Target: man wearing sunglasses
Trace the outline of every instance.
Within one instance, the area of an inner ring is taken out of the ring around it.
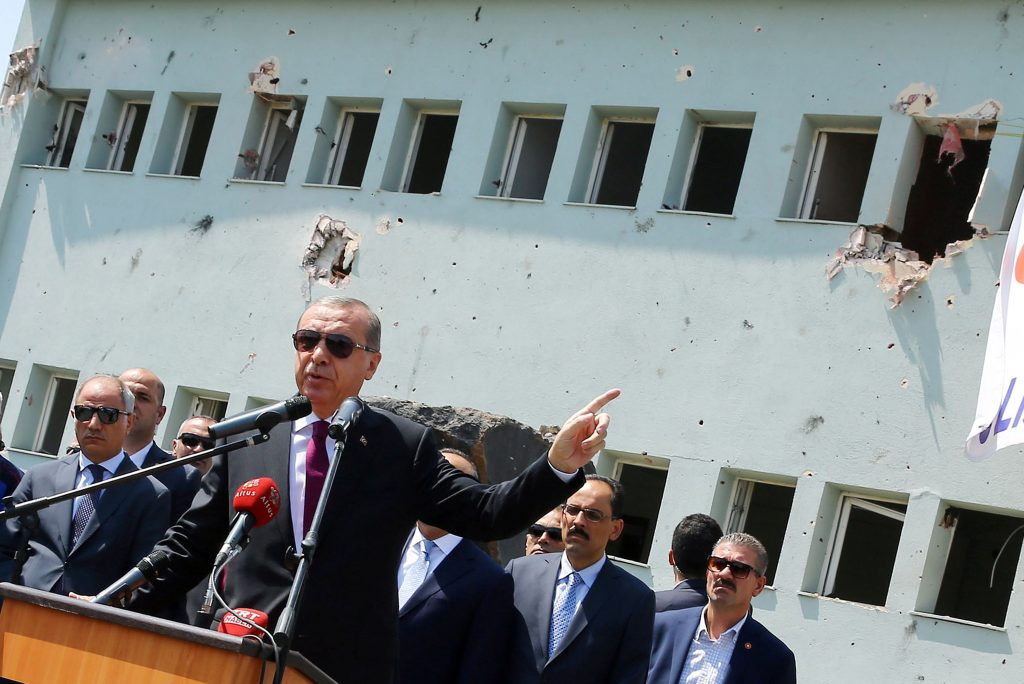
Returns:
[[[180,458],[211,449],[216,444],[209,436],[209,426],[216,422],[213,418],[206,416],[194,416],[184,420],[177,432],[177,436],[172,442],[172,453],[175,458]],[[212,460],[208,458],[192,463],[203,476],[212,468]]]
[[[565,547],[561,531],[561,508],[559,507],[547,513],[535,523],[527,528],[525,547],[525,554],[530,555],[544,553],[561,552]]]
[[[163,404],[165,388],[161,380],[150,370],[143,368],[134,368],[122,372],[119,378],[135,396],[134,420],[126,436],[123,447],[131,461],[140,469],[173,460],[171,455],[156,445],[154,439],[155,433],[165,414],[166,408]],[[164,471],[154,476],[171,492],[171,508],[168,527],[175,522],[190,505],[200,486],[202,474],[190,465]]]
[[[22,518],[11,519],[0,525],[0,579],[10,581],[16,572],[14,557],[27,544],[29,555],[21,570],[21,584],[38,589],[66,594],[94,595],[130,569],[148,553],[166,530],[170,507],[170,496],[166,488],[151,476],[53,505],[38,511],[38,525],[22,527]],[[85,381],[70,412],[81,452],[29,468],[14,493],[16,503],[61,493],[137,470],[121,448],[133,420],[134,396],[116,377],[98,376]]]
[[[547,452],[512,481],[486,486],[461,473],[440,457],[428,428],[369,406],[349,431],[319,536],[319,544],[295,623],[296,634],[292,646],[337,681],[367,684],[393,682],[398,637],[396,572],[408,534],[418,518],[470,539],[491,539],[512,536],[583,484],[582,468],[603,446],[609,418],[601,409],[619,394],[613,389],[594,399],[565,423]],[[299,393],[309,398],[314,413],[273,430],[267,442],[215,460],[194,503],[158,546],[172,557],[165,574],[135,600],[134,607],[150,612],[185,593],[208,573],[230,526],[231,500],[239,485],[256,477],[270,477],[279,485],[282,502],[276,520],[252,532],[250,546],[231,563],[223,593],[230,606],[263,610],[275,625],[292,584],[295,561],[289,549],[299,548],[318,501],[335,444],[326,427],[346,398],[358,395],[364,382],[373,378],[381,359],[381,322],[363,301],[329,296],[313,302],[301,316],[291,341],[295,349],[295,380]]]
[[[581,684],[642,684],[645,680],[649,662],[654,611],[654,594],[643,582],[612,563],[605,554],[606,545],[622,535],[624,494],[621,483],[599,475],[586,475],[586,485],[570,496],[562,508],[560,523],[565,552],[527,556],[510,561],[507,570],[513,578],[517,616],[509,666],[508,684]]]
[[[706,584],[709,600],[707,606],[658,613],[655,620],[654,641],[648,683],[653,684],[676,684],[682,681],[698,681],[713,684],[793,684],[797,681],[795,656],[787,646],[750,615],[751,599],[763,591],[768,563],[768,553],[757,539],[745,533],[731,533],[721,538],[707,560]]]

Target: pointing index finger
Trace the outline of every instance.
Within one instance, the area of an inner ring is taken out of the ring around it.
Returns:
[[[597,397],[590,402],[583,408],[574,415],[578,416],[584,414],[597,414],[605,406],[620,395],[621,390],[617,388],[608,390]]]

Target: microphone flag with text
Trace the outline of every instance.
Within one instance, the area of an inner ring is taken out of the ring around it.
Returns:
[[[309,415],[312,411],[311,403],[307,397],[300,395],[296,395],[284,401],[244,412],[221,421],[208,427],[210,438],[215,440],[255,430],[265,433],[281,422],[292,421]]]
[[[247,636],[251,635],[262,637],[262,633],[255,625],[267,629],[269,625],[269,616],[264,611],[248,608],[238,608],[232,613],[225,613],[216,631],[235,636]]]
[[[243,483],[236,491],[233,501],[233,507],[236,513],[231,529],[216,558],[215,565],[221,565],[243,549],[248,544],[248,535],[252,528],[266,524],[276,517],[281,501],[279,489],[271,478],[257,478]]]

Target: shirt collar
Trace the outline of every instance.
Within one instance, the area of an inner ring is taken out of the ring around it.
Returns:
[[[443,553],[445,556],[449,555],[462,540],[463,538],[460,536],[448,533],[436,539],[432,540]],[[425,538],[417,526],[414,531],[409,543],[410,547],[419,543],[425,539]]]
[[[123,449],[111,458],[98,464],[112,474],[116,473],[126,455]],[[79,452],[78,459],[78,463],[79,473],[84,472],[89,465],[94,463],[81,452]]]
[[[593,587],[595,581],[604,564],[607,560],[607,556],[603,555],[599,560],[586,568],[579,570],[574,569],[563,550],[561,557],[560,566],[557,580],[561,580],[575,572],[579,574],[588,588]]]
[[[155,445],[155,441],[153,439],[142,448],[142,449],[127,455],[136,467],[141,469],[145,458],[151,448]]]
[[[739,621],[719,635],[719,641],[728,634],[733,632],[733,640],[738,639],[738,635],[749,616],[748,610]],[[701,613],[701,618],[696,632],[693,639],[697,640],[702,633],[706,634],[709,640],[715,641],[711,637],[706,625],[707,606],[705,606]]]

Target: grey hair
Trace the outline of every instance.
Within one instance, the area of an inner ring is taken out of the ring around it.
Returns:
[[[378,317],[365,302],[358,299],[334,295],[329,295],[317,299],[310,303],[303,314],[314,306],[318,306],[337,309],[361,308],[367,313],[368,327],[366,333],[366,345],[379,352],[381,343],[381,324]]]
[[[760,576],[764,576],[767,571],[769,563],[769,555],[763,544],[757,539],[751,535],[743,532],[732,532],[721,537],[715,545],[716,550],[719,545],[727,544],[744,547],[754,552],[756,556],[756,564],[755,568]]]
[[[107,379],[111,380],[117,384],[120,392],[125,412],[129,414],[133,414],[135,403],[135,396],[126,385],[118,377],[111,374],[100,374],[90,378],[80,386],[83,388],[90,382],[97,379]],[[81,394],[81,387],[78,393]]]

